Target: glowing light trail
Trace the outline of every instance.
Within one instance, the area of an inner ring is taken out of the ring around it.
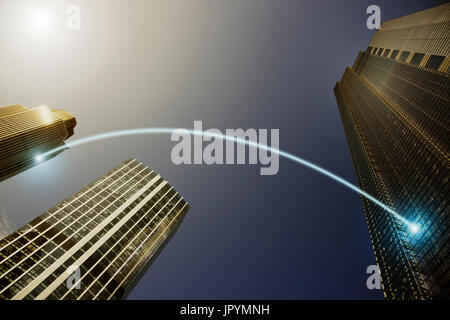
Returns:
[[[363,196],[385,210],[393,216],[408,226],[408,227],[413,235],[419,231],[419,226],[407,220],[392,209],[380,201],[353,184],[333,173],[321,167],[299,157],[287,152],[269,147],[255,142],[233,136],[230,136],[208,132],[186,129],[162,128],[140,128],[115,131],[90,136],[69,142],[64,145],[48,151],[37,156],[35,160],[43,159],[48,156],[64,149],[100,140],[109,139],[116,137],[135,135],[154,134],[170,134],[175,131],[183,130],[195,136],[205,136],[217,138],[230,141],[234,141],[241,144],[263,149],[267,151],[274,152],[285,158],[302,165],[330,178]]]

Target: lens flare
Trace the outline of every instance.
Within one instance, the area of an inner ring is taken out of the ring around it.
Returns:
[[[50,20],[49,15],[44,11],[40,10],[31,15],[31,26],[35,31],[39,32],[43,32],[49,29],[50,24]]]
[[[411,223],[409,226],[410,231],[412,234],[416,234],[420,229],[420,227],[416,224]]]

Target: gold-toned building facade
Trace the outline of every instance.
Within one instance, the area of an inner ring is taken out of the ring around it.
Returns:
[[[45,107],[30,109],[20,105],[11,106],[0,108],[0,181],[12,176],[35,165],[44,160],[39,155],[54,148],[63,145],[65,140],[74,134],[74,128],[76,125],[76,118],[63,110],[56,110]],[[48,157],[56,156],[55,154]]]
[[[450,171],[449,155],[450,103],[450,2],[443,5],[385,22],[375,34],[366,51],[359,53],[353,66],[348,68],[334,89],[360,188],[377,198],[413,224],[418,226],[418,230],[413,230],[381,208],[362,197],[362,201],[377,263],[380,268],[383,291],[387,299],[450,299],[450,189],[449,185]]]
[[[103,300],[125,298],[151,262],[175,232],[189,209],[189,205],[185,201],[169,184],[156,173],[134,159],[129,159],[74,194],[23,227],[0,241],[0,299],[99,299]]]

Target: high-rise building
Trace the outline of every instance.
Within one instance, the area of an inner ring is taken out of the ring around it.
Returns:
[[[52,149],[63,145],[65,140],[73,135],[76,124],[76,118],[63,110],[56,110],[42,107],[31,109],[19,105],[0,108],[0,181],[4,180],[33,166],[42,161],[55,156],[60,152],[55,153],[44,158],[39,156],[41,154]]]
[[[161,177],[134,159],[129,159],[15,232],[0,241],[0,299],[120,299],[126,297],[136,282],[179,226],[189,207],[182,197]]]
[[[449,205],[450,195],[449,131],[450,127],[450,2],[443,5],[395,19],[382,23],[381,29],[376,31],[366,51],[359,53],[353,66],[348,68],[334,89],[360,188],[389,206],[410,223],[405,223],[365,198],[362,202],[377,263],[380,269],[383,293],[387,299],[433,299],[450,298],[450,209]]]

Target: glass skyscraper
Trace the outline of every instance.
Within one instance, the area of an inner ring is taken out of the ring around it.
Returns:
[[[120,299],[126,297],[144,271],[176,230],[190,207],[182,197],[160,176],[134,159],[129,159],[15,232],[0,241],[0,299]]]
[[[0,108],[0,181],[12,176],[42,161],[55,156],[60,152],[54,153],[44,159],[38,155],[55,148],[63,145],[65,140],[73,135],[76,124],[76,118],[63,110],[56,110],[45,107],[30,109],[20,105],[11,106]]]
[[[376,260],[381,272],[382,288],[386,299],[450,299],[450,210],[449,206],[450,194],[449,182],[450,172],[449,154],[450,104],[450,2],[443,5],[385,22],[375,33],[366,51],[359,53],[353,66],[348,68],[334,89],[360,188],[386,204],[418,228],[412,228],[365,198],[362,201]]]

